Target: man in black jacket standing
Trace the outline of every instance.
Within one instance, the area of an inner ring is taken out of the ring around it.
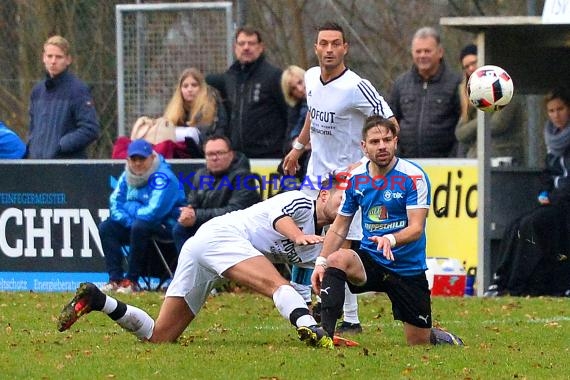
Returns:
[[[174,227],[172,233],[178,253],[187,239],[193,236],[200,226],[215,217],[234,211],[246,208],[260,201],[260,196],[257,190],[255,180],[250,170],[249,160],[241,153],[232,150],[230,140],[224,136],[215,135],[208,138],[204,145],[204,149],[206,161],[206,166],[198,170],[192,178],[190,189],[188,193],[188,205],[181,208],[181,213],[177,223]]]
[[[218,89],[224,98],[230,116],[229,127],[225,133],[230,139],[234,149],[243,153],[249,158],[282,158],[286,132],[287,108],[280,86],[282,70],[270,64],[266,59],[264,53],[264,46],[260,32],[252,27],[245,26],[238,29],[235,36],[234,52],[237,59],[224,74],[210,75],[206,78],[207,82]]]

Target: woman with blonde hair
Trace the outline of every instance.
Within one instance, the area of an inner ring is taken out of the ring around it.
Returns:
[[[283,72],[281,79],[281,87],[285,101],[289,107],[287,118],[287,128],[288,146],[285,151],[289,151],[292,143],[298,136],[303,126],[307,110],[306,93],[304,80],[305,70],[295,65],[288,66]]]
[[[225,129],[227,122],[227,113],[216,90],[207,84],[203,74],[197,69],[193,67],[184,70],[181,75],[176,88],[164,113],[164,118],[176,126],[176,142],[186,142],[190,151],[201,152],[202,142],[209,136],[216,134],[225,134]]]

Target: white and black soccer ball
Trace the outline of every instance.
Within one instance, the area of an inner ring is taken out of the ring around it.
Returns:
[[[513,82],[511,76],[503,69],[497,66],[491,65],[485,65],[475,70],[470,77],[467,86],[469,98],[470,102],[477,108],[486,112],[492,112],[500,110],[508,104],[512,98],[514,90]]]

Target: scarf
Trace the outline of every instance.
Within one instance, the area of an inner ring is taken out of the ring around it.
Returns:
[[[160,158],[153,152],[155,158],[152,165],[149,170],[141,175],[137,175],[131,171],[127,163],[125,167],[126,176],[126,180],[128,185],[133,187],[138,188],[142,187],[148,184],[148,180],[151,174],[156,172],[160,164]]]
[[[555,126],[551,121],[547,121],[545,125],[544,131],[545,141],[547,149],[547,152],[552,154],[558,157],[562,156],[570,145],[570,122],[567,123],[565,129],[560,129]]]

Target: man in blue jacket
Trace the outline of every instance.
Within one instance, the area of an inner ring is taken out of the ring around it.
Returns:
[[[185,195],[169,165],[160,154],[153,152],[151,144],[143,139],[135,140],[129,145],[127,163],[115,189],[110,197],[110,217],[99,225],[99,232],[110,282],[102,287],[103,292],[114,291],[122,293],[131,293],[138,290],[138,279],[141,274],[153,235],[171,239],[171,232],[179,214],[179,207],[186,204]],[[126,244],[130,247],[128,258],[128,270],[125,276],[123,270],[123,248]]]
[[[43,49],[43,61],[47,73],[45,79],[34,86],[31,93],[29,110],[30,122],[28,141],[28,158],[37,159],[87,158],[86,147],[98,138],[100,130],[100,126],[91,94],[87,85],[70,72],[68,68],[72,61],[69,51],[70,47],[68,41],[60,36],[52,36],[45,43]]]

